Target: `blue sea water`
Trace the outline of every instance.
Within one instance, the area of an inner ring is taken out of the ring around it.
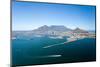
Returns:
[[[25,39],[18,39],[12,40],[12,65],[15,66],[31,65],[46,64],[62,63],[66,63],[79,62],[94,61],[96,60],[96,39],[94,38],[88,38],[82,39],[72,42],[59,45],[47,48],[43,48],[44,46],[48,46],[49,45],[61,43],[66,41],[65,37],[64,39],[54,39],[46,37],[34,37],[34,38],[29,40]],[[59,55],[55,57],[54,56],[54,55]]]

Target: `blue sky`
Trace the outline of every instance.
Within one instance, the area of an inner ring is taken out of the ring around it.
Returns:
[[[74,29],[77,27],[87,30],[95,30],[95,6],[84,6],[74,5],[70,5],[54,4],[41,3],[23,2],[13,2],[12,5],[13,6],[12,9],[12,29],[15,30],[32,30],[44,25],[49,25],[47,26],[54,25],[63,25],[69,28]]]

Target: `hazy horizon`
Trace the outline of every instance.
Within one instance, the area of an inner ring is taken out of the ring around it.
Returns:
[[[83,30],[90,31],[96,31],[94,30],[89,30],[83,29],[79,27],[77,27],[73,29],[66,26],[65,25],[66,28],[74,30],[74,29],[79,28]],[[34,30],[40,28],[38,27],[34,29],[24,30],[11,30],[14,31],[29,31]],[[65,26],[63,25],[52,25],[48,26],[47,24],[46,26],[50,27],[50,26]],[[45,26],[45,25],[43,25],[39,27]]]
[[[85,6],[77,5],[73,5],[53,4],[43,3],[39,3],[31,2],[33,3],[25,2],[13,2],[12,13],[12,30],[32,30],[42,26],[45,25],[49,26],[54,25],[63,25],[67,27],[67,28],[76,29],[74,28],[78,27],[85,30],[95,30],[95,22],[96,24],[95,19],[96,21],[95,16],[95,6]]]

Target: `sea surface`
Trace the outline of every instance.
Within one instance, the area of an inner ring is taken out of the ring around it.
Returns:
[[[35,37],[32,39],[13,39],[12,42],[12,65],[14,66],[18,66],[33,65],[48,64],[64,63],[80,62],[93,61],[97,60],[96,59],[96,39],[94,38],[88,38],[82,39],[68,43],[63,44],[47,48],[43,48],[43,47],[55,44],[62,43],[66,41],[66,38],[61,39],[57,38],[59,39],[54,39],[47,37]]]

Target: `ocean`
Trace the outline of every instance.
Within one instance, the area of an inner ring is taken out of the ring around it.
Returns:
[[[33,65],[48,64],[64,63],[80,62],[96,61],[96,39],[94,38],[86,38],[71,42],[59,45],[54,46],[47,48],[43,48],[43,47],[55,44],[62,43],[66,41],[66,38],[60,39],[59,38],[57,39],[58,38],[55,39],[47,37],[35,37],[32,39],[13,39],[12,42],[12,65],[15,66],[20,66]]]

